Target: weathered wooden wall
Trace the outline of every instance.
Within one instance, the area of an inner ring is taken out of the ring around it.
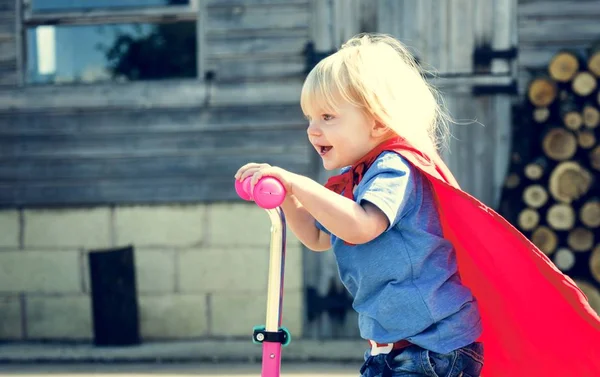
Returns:
[[[303,52],[309,39],[309,11],[310,0],[270,0],[266,1],[250,0],[212,0],[207,3],[206,22],[206,65],[208,70],[214,72],[218,81],[275,79],[285,77],[296,77],[305,70],[305,61]]]
[[[236,199],[232,183],[234,171],[246,161],[264,161],[310,175],[314,169],[305,132],[305,122],[299,107],[299,90],[306,67],[304,50],[309,38],[309,1],[245,0],[207,1],[201,19],[206,21],[200,36],[205,43],[201,44],[204,73],[210,73],[208,81],[201,72],[198,79],[159,82],[101,83],[87,85],[17,86],[19,72],[17,64],[18,34],[15,30],[17,13],[14,0],[3,0],[0,4],[0,82],[6,85],[0,89],[0,207],[57,206],[204,201]],[[57,17],[57,24],[78,23],[77,17],[63,20]]]

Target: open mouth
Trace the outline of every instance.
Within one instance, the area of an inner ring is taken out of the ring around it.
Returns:
[[[328,153],[332,148],[332,146],[318,146],[317,148],[320,155],[322,156]]]

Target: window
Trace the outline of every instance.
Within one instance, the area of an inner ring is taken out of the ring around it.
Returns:
[[[87,83],[110,81],[135,81],[201,77],[201,65],[198,32],[198,2],[193,0],[30,0],[24,3],[24,28],[25,56],[24,81],[30,84]]]

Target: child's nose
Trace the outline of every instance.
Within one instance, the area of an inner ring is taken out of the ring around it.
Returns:
[[[307,134],[310,136],[320,136],[322,133],[320,127],[318,127],[315,123],[311,122],[308,127],[307,130]]]

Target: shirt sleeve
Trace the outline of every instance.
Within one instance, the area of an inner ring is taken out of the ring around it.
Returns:
[[[355,194],[356,202],[362,205],[363,201],[371,203],[381,210],[387,216],[389,223],[388,230],[396,225],[407,211],[411,208],[410,198],[415,189],[413,169],[408,161],[399,155],[393,152],[386,152],[380,156],[367,171],[363,179],[356,188]]]

